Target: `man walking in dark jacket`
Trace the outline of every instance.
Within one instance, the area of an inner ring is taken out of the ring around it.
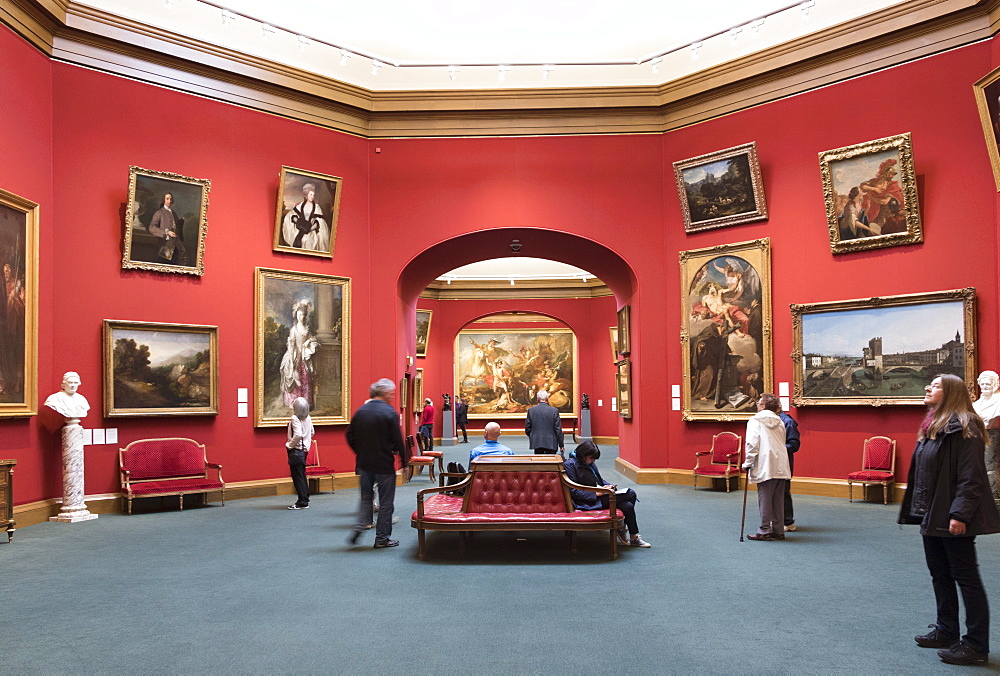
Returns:
[[[356,544],[362,532],[371,526],[373,518],[374,491],[377,485],[379,507],[374,548],[396,547],[400,542],[390,539],[396,482],[395,465],[395,455],[403,456],[404,445],[399,425],[399,417],[392,405],[396,388],[392,380],[382,378],[370,386],[370,399],[354,413],[346,432],[347,441],[357,457],[356,470],[360,477],[360,503],[357,522],[349,539],[350,544]]]
[[[564,449],[563,435],[560,417],[557,409],[548,404],[549,392],[541,389],[536,396],[538,404],[528,409],[525,425],[525,432],[529,439],[529,447],[534,450],[534,454],[549,454],[562,453]]]

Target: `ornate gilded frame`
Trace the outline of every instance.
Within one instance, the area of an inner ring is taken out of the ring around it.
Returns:
[[[277,251],[330,258],[334,255],[343,178],[315,172],[283,166],[280,170],[276,218],[273,236],[273,250]],[[329,248],[313,249],[293,246],[294,241],[288,242],[283,235],[283,224],[285,219],[303,199],[302,188],[306,183],[311,183],[317,188],[315,201],[327,218],[329,230]]]
[[[923,241],[923,237],[914,167],[911,136],[906,133],[819,153],[820,164],[831,250],[835,254],[918,243]],[[879,205],[880,215],[869,226],[895,230],[885,234],[866,234],[844,239],[840,222],[852,188],[858,187],[859,213],[867,194],[876,192],[876,181],[887,162],[895,161],[887,169],[899,173],[901,185],[890,178],[888,186],[896,185],[890,192],[903,197],[901,204],[892,194],[886,194],[886,199],[892,198],[884,211],[891,220],[887,223],[877,224],[883,210]],[[891,213],[893,201],[903,213],[903,218]]]
[[[0,260],[0,267],[10,266],[10,278],[4,270],[4,281],[8,307],[11,302],[23,312],[23,336],[21,330],[7,331],[2,349],[9,351],[0,371],[0,418],[37,415],[38,387],[37,383],[38,335],[38,259],[39,205],[27,199],[0,189],[0,252],[5,258]],[[7,327],[19,328],[15,322]]]
[[[612,353],[612,363],[616,363],[619,359],[618,344],[618,326],[613,326],[609,328]]]
[[[630,305],[625,305],[617,311],[617,346],[618,354],[623,355],[629,355],[631,351],[630,310]]]
[[[793,404],[798,407],[810,405],[920,405],[923,400],[923,387],[937,374],[946,370],[958,370],[974,397],[976,382],[976,348],[975,289],[971,287],[946,291],[806,304],[792,304],[793,342]],[[852,341],[851,331],[859,332],[855,354],[824,354],[816,349],[819,338],[809,338],[807,333],[825,337],[835,335],[842,340]],[[921,367],[918,371],[911,363],[888,364],[882,352],[883,343],[913,345],[916,340],[930,341],[920,349],[891,353],[892,361],[904,361],[909,354]],[[927,363],[929,358],[937,358],[946,352],[961,363],[959,367]],[[945,339],[952,330],[964,332],[961,343]],[[889,386],[889,395],[869,393],[884,391],[883,379]],[[891,392],[910,388],[911,394],[891,395]],[[932,335],[937,336],[942,345],[934,345]],[[946,314],[951,316],[952,324],[944,324]],[[856,373],[875,382],[865,383]],[[850,386],[843,382],[850,372]],[[820,396],[825,390],[831,390],[830,396]],[[941,304],[953,304],[952,309],[943,308]],[[818,380],[829,370],[824,380]],[[865,349],[864,340],[870,341]]]
[[[414,403],[414,410],[415,414],[421,414],[424,406],[424,368],[418,368],[415,370],[414,383],[414,393],[413,397]]]
[[[416,346],[416,357],[426,357],[427,351],[427,346],[430,334],[433,311],[431,310],[417,309],[415,316]],[[426,329],[423,334],[423,340],[421,340],[421,316],[426,316]]]
[[[500,409],[489,408],[492,401],[483,402],[476,392],[482,393],[487,386],[485,378],[478,378],[469,373],[461,373],[470,362],[474,351],[469,342],[474,336],[479,336],[479,344],[487,344],[490,338],[496,339],[500,348],[513,356],[520,354],[520,346],[543,336],[555,336],[560,350],[565,347],[571,348],[569,357],[572,361],[572,381],[569,385],[570,392],[561,391],[571,399],[569,407],[556,405],[555,391],[550,396],[550,403],[560,410],[560,416],[564,418],[577,417],[579,409],[579,389],[578,342],[575,334],[570,328],[542,331],[527,329],[499,329],[494,331],[479,329],[462,330],[456,335],[454,346],[454,377],[456,398],[469,397],[469,418],[489,420],[506,419],[524,419],[527,408],[536,403],[533,394],[529,402],[526,396],[519,401],[515,392],[511,404]],[[514,363],[511,370],[517,373],[521,364]],[[484,411],[475,411],[481,406],[489,409]],[[562,351],[556,351],[554,357],[561,356]],[[561,336],[569,336],[569,341],[562,340]],[[564,369],[555,369],[561,373]]]
[[[1000,191],[1000,68],[996,68],[973,85],[974,92],[997,190]]]
[[[757,152],[756,141],[673,163],[676,185],[680,201],[685,231],[689,233],[704,230],[765,220],[769,218]],[[707,175],[717,176],[735,169],[733,179],[736,183],[737,195],[735,199],[724,198],[721,194],[716,196],[715,203],[708,209],[692,202],[693,198],[706,199],[702,183]],[[739,204],[741,199],[748,203]]]
[[[208,199],[211,183],[209,179],[198,179],[173,173],[149,170],[131,166],[130,171],[128,198],[124,228],[122,269],[139,269],[200,276],[204,274],[204,251],[207,232],[207,219]],[[187,258],[183,264],[171,263],[160,255],[167,240],[156,236],[149,232],[148,227],[157,209],[163,205],[163,195],[169,192],[174,196],[173,211],[185,220],[180,238],[186,250]],[[196,228],[189,227],[187,219],[195,216],[197,224]]]
[[[618,410],[620,417],[627,419],[632,419],[631,390],[631,363],[630,359],[626,357],[616,363],[617,372],[616,377],[616,391],[618,406]]]
[[[212,326],[114,320],[103,320],[103,400],[105,417],[135,417],[217,415],[219,411],[218,327]],[[141,405],[126,400],[131,394],[140,400],[151,401],[159,397],[167,405]],[[133,341],[132,355],[126,354],[128,343],[119,345],[118,340]],[[134,371],[131,380],[123,372],[127,364]]]
[[[311,415],[314,425],[344,424],[350,422],[351,282],[349,278],[262,268],[256,268],[255,276],[255,427],[284,426],[293,412],[284,402],[282,363],[288,356],[288,374],[298,374],[301,368],[293,362],[298,351],[290,347],[288,338],[302,300],[311,304],[311,310],[307,310],[308,336],[319,344],[307,359],[306,371],[312,382],[312,404]],[[294,386],[296,379],[288,378],[287,383]]]
[[[750,419],[756,412],[756,402],[760,394],[773,391],[772,362],[770,243],[768,237],[745,242],[679,252],[681,278],[682,412],[684,421],[729,421]],[[731,307],[718,314],[712,314],[704,301],[713,282]],[[739,266],[741,296],[725,290],[730,287],[725,266]],[[736,365],[740,362],[750,365],[745,374],[739,371],[748,367]],[[746,352],[745,357],[737,354],[734,349]],[[717,359],[702,356],[705,354],[717,355]]]

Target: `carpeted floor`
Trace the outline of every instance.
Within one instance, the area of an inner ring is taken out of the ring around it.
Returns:
[[[562,533],[478,533],[462,557],[457,554],[457,534],[429,533],[429,561],[416,560],[416,535],[409,523],[416,490],[430,485],[425,473],[396,491],[398,549],[372,550],[373,530],[354,548],[346,543],[358,499],[357,489],[316,495],[308,511],[288,512],[289,496],[236,501],[193,509],[118,516],[73,525],[46,523],[17,531],[13,544],[0,543],[1,673],[389,673],[393,674],[708,673],[939,673],[956,668],[940,663],[934,651],[915,647],[912,637],[933,621],[933,596],[916,528],[896,526],[897,507],[804,496],[795,499],[799,530],[783,542],[739,542],[742,493],[676,486],[637,486],[639,528],[652,549],[623,548],[619,560],[610,562],[605,535],[580,533],[578,554],[572,555]],[[1000,602],[1000,536],[979,538],[981,570],[995,604]],[[606,479],[629,484],[613,470],[615,448],[609,447],[599,464]],[[446,460],[466,461],[472,443],[446,449]],[[755,494],[751,491],[746,530],[751,533],[757,516]],[[526,448],[520,437],[500,439],[519,450]]]

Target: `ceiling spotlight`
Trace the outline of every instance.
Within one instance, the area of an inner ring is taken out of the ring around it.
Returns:
[[[371,75],[375,76],[378,75],[379,71],[383,64],[378,61],[373,59],[372,64]]]
[[[519,239],[514,239],[509,246],[512,252],[517,253],[521,251],[522,245]]]
[[[548,80],[551,74],[555,70],[555,66],[550,64],[543,66],[542,77],[543,80]]]
[[[498,65],[498,81],[505,81],[506,76],[507,72],[511,70],[510,66],[504,65]]]
[[[808,20],[809,16],[810,9],[815,5],[815,0],[807,0],[800,4],[799,7],[801,11],[801,17],[803,21]]]
[[[223,26],[227,26],[233,23],[236,19],[236,15],[232,12],[226,9],[222,9],[222,20]]]
[[[659,72],[659,68],[662,61],[662,57],[655,57],[651,62],[651,71],[654,75]]]
[[[691,52],[691,56],[692,60],[697,60],[699,57],[699,51],[703,45],[703,41],[699,41],[690,45]]]
[[[172,9],[174,4],[174,0],[164,0],[164,4],[167,9]]]
[[[731,44],[734,45],[737,43],[739,34],[741,33],[743,29],[741,26],[737,26],[730,29],[727,34],[728,34]]]
[[[347,66],[348,60],[352,57],[351,53],[344,49],[341,49],[340,52],[341,56],[339,64],[341,66]]]
[[[310,43],[310,39],[302,35],[297,36],[298,43],[298,47],[299,51],[304,51]]]
[[[513,278],[512,277],[509,281],[511,286],[514,286],[515,284],[515,282]]]
[[[457,74],[461,69],[457,66],[450,66],[448,69],[448,73],[449,77],[452,81],[456,80]]]
[[[261,25],[262,31],[262,36],[264,40],[269,39],[275,32],[275,28],[267,23]]]
[[[759,37],[760,32],[765,22],[765,18],[762,18],[755,20],[749,24],[754,38]]]

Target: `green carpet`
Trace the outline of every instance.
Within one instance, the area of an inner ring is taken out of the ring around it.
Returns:
[[[108,515],[77,525],[46,523],[19,530],[12,544],[0,543],[1,673],[388,673],[392,674],[731,673],[941,673],[947,669],[932,650],[918,648],[911,639],[933,621],[933,598],[917,528],[896,526],[897,507],[805,496],[794,499],[799,530],[783,542],[739,542],[742,493],[676,486],[637,486],[639,527],[652,549],[622,548],[619,560],[609,561],[606,535],[580,532],[574,556],[563,533],[477,533],[462,557],[457,552],[457,533],[428,533],[428,562],[416,560],[416,534],[409,524],[417,490],[430,485],[426,473],[396,491],[398,549],[373,550],[374,531],[367,531],[357,547],[345,543],[358,501],[357,489],[315,495],[309,511],[286,511],[294,497],[258,498],[177,511],[157,511],[131,516]],[[1000,602],[1000,536],[978,539],[982,573],[995,604]],[[609,447],[599,464],[606,479],[630,485],[613,470],[615,448]],[[466,461],[472,443],[446,448],[446,460]],[[751,492],[746,531],[751,533],[757,517],[755,494]],[[501,437],[501,442],[524,450],[522,438]]]

